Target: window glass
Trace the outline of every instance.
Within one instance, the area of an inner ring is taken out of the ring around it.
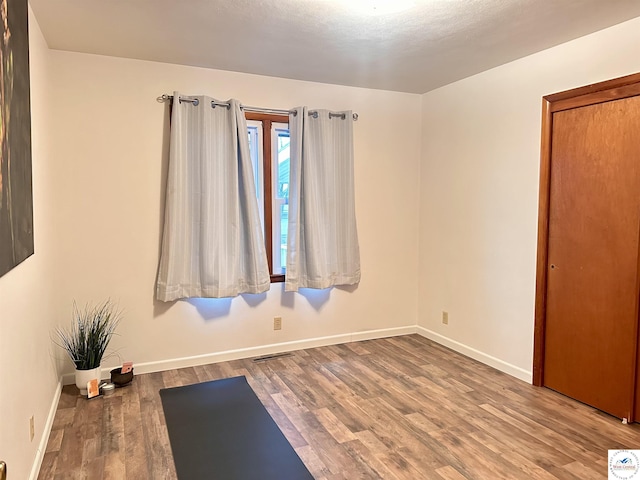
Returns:
[[[258,121],[247,121],[250,153],[254,174],[254,180],[258,202],[263,233],[263,236],[265,233],[264,222],[264,196],[263,179],[262,156],[262,123]]]
[[[287,241],[288,229],[288,207],[290,166],[290,138],[287,117],[261,114],[255,115],[247,114],[248,137],[257,195],[272,281],[283,281],[286,268]],[[265,163],[265,152],[269,152],[269,157]]]
[[[274,273],[285,273],[286,267],[287,236],[288,232],[288,208],[290,149],[290,140],[288,126],[281,124],[274,124],[272,127],[272,134],[275,141],[273,143],[275,148],[274,157],[274,199],[273,203],[274,207],[273,224],[273,255]]]

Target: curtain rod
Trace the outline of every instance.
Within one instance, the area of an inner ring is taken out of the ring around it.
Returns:
[[[293,114],[294,116],[298,113],[294,110],[288,110],[274,109],[241,105],[241,109],[248,112],[286,115]],[[158,102],[173,101],[173,95],[164,94],[157,98]],[[180,97],[179,101],[191,103],[195,106],[199,105],[199,100]],[[220,106],[229,108],[231,104],[224,102],[211,101],[211,107]],[[343,119],[345,118],[345,114],[330,112],[329,114],[330,118],[334,118],[339,117]],[[309,116],[318,117],[318,111],[309,111]],[[353,112],[353,120],[358,121],[358,114]]]

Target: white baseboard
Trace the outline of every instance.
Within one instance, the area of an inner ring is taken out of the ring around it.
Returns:
[[[532,383],[532,371],[528,371],[487,354],[454,340],[432,331],[420,326],[416,326],[416,332],[420,335],[447,347],[457,352],[479,361],[496,369],[515,377],[528,383]]]
[[[372,330],[370,331],[358,332],[351,334],[351,339],[347,342],[341,342],[344,343],[368,340],[414,334],[418,332],[415,325],[412,326],[392,328],[388,329]]]
[[[61,394],[63,384],[61,378],[57,386],[51,405],[43,431],[38,447],[32,468],[29,476],[29,480],[37,480],[45,453],[47,445],[50,435]]]
[[[134,365],[136,374],[152,373],[181,368],[205,365],[209,364],[288,352],[309,348],[382,338],[416,333],[416,326],[408,326],[385,329],[374,330],[300,340],[219,352],[194,356],[170,359],[152,362],[138,363]],[[75,380],[74,373],[63,375],[62,380],[63,385],[73,384]],[[111,368],[102,369],[102,379],[109,378]]]
[[[293,341],[219,352],[194,356],[177,358],[152,362],[135,363],[135,374],[142,374],[203,365],[288,352],[304,349],[395,336],[407,335],[417,333],[462,354],[472,358],[528,383],[532,383],[532,372],[518,367],[423,327],[414,325],[410,326],[373,330]],[[74,373],[63,375],[62,380],[63,385],[73,384],[75,380]],[[111,367],[102,370],[102,379],[108,379]]]

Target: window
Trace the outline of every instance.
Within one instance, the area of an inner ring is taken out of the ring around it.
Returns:
[[[266,246],[267,255],[272,282],[281,282],[285,280],[288,224],[289,167],[290,161],[290,140],[287,116],[247,112],[245,115],[247,119],[249,142],[261,219]]]

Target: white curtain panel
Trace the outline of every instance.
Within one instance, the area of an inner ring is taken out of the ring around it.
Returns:
[[[169,167],[166,194],[165,216],[161,257],[156,291],[158,300],[167,301],[191,297],[232,297],[244,293],[260,293],[269,290],[270,279],[254,184],[245,117],[237,100],[229,100],[230,107],[211,107],[212,98],[201,96],[181,97],[199,100],[198,106],[178,101],[180,94],[175,91],[172,110]]]
[[[360,260],[355,211],[353,141],[353,121],[352,112],[341,112],[340,116],[325,110],[313,110],[317,113],[310,116],[307,107],[299,107],[289,117],[291,145],[288,242],[285,291],[296,291],[300,288],[322,289],[337,285],[350,285],[360,282]]]

